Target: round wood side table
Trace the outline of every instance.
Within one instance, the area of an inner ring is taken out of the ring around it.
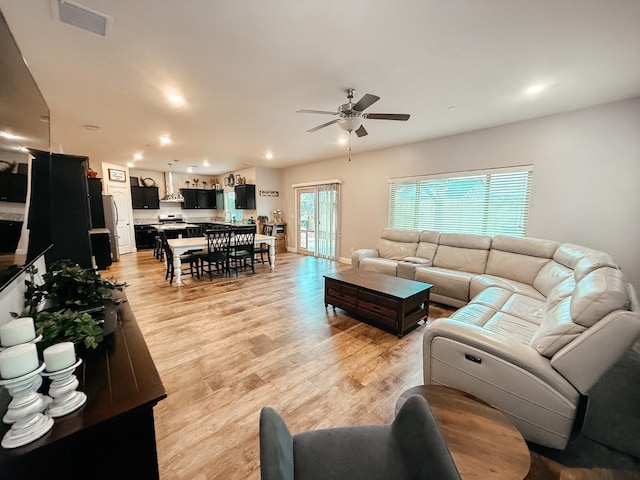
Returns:
[[[529,472],[531,459],[528,447],[522,436],[503,413],[484,402],[464,392],[443,386],[429,385],[421,385],[409,389],[402,394],[396,404],[396,413],[411,395],[419,394],[426,398],[443,435],[455,464],[463,480],[523,480]]]

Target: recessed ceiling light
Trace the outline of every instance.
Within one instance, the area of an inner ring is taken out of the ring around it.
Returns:
[[[272,154],[274,153],[268,152],[265,154],[265,158],[269,160],[273,159],[274,155]]]
[[[341,137],[338,139],[338,143],[342,145],[343,145],[347,143],[347,138],[343,137]]]
[[[141,160],[143,158],[142,154],[138,153],[134,154],[134,159],[137,160]]]
[[[134,167],[134,163],[132,162],[127,162],[127,167]]]
[[[82,126],[86,129],[84,130],[95,132],[101,132],[101,127],[96,125],[88,124],[86,124]]]
[[[178,94],[173,93],[167,95],[167,99],[173,104],[176,105],[180,105],[184,104],[185,100],[182,96]]]
[[[191,166],[187,168],[187,172],[190,173],[194,172],[193,171],[193,166],[192,168]]]
[[[159,138],[161,145],[166,145],[172,142],[171,138],[167,136],[162,136]]]
[[[536,84],[528,87],[525,91],[528,94],[533,95],[539,93],[543,90],[544,90],[546,86],[542,84]]]

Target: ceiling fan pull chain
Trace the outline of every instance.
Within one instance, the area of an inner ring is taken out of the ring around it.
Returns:
[[[351,148],[351,139],[352,135],[351,134],[351,130],[349,133],[349,152],[348,161],[350,162],[351,158],[350,160]]]

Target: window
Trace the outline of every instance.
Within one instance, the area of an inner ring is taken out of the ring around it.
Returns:
[[[230,221],[237,222],[241,222],[243,218],[243,209],[235,209],[235,191],[225,192],[225,220]]]
[[[398,229],[429,230],[452,233],[524,236],[526,231],[533,166],[518,167],[480,171],[464,172],[399,179],[390,179],[389,184],[389,227]]]

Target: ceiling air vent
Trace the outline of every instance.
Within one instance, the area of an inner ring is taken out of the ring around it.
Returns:
[[[110,33],[112,21],[112,17],[96,11],[74,2],[63,0],[51,0],[54,17],[62,22],[105,37]]]

